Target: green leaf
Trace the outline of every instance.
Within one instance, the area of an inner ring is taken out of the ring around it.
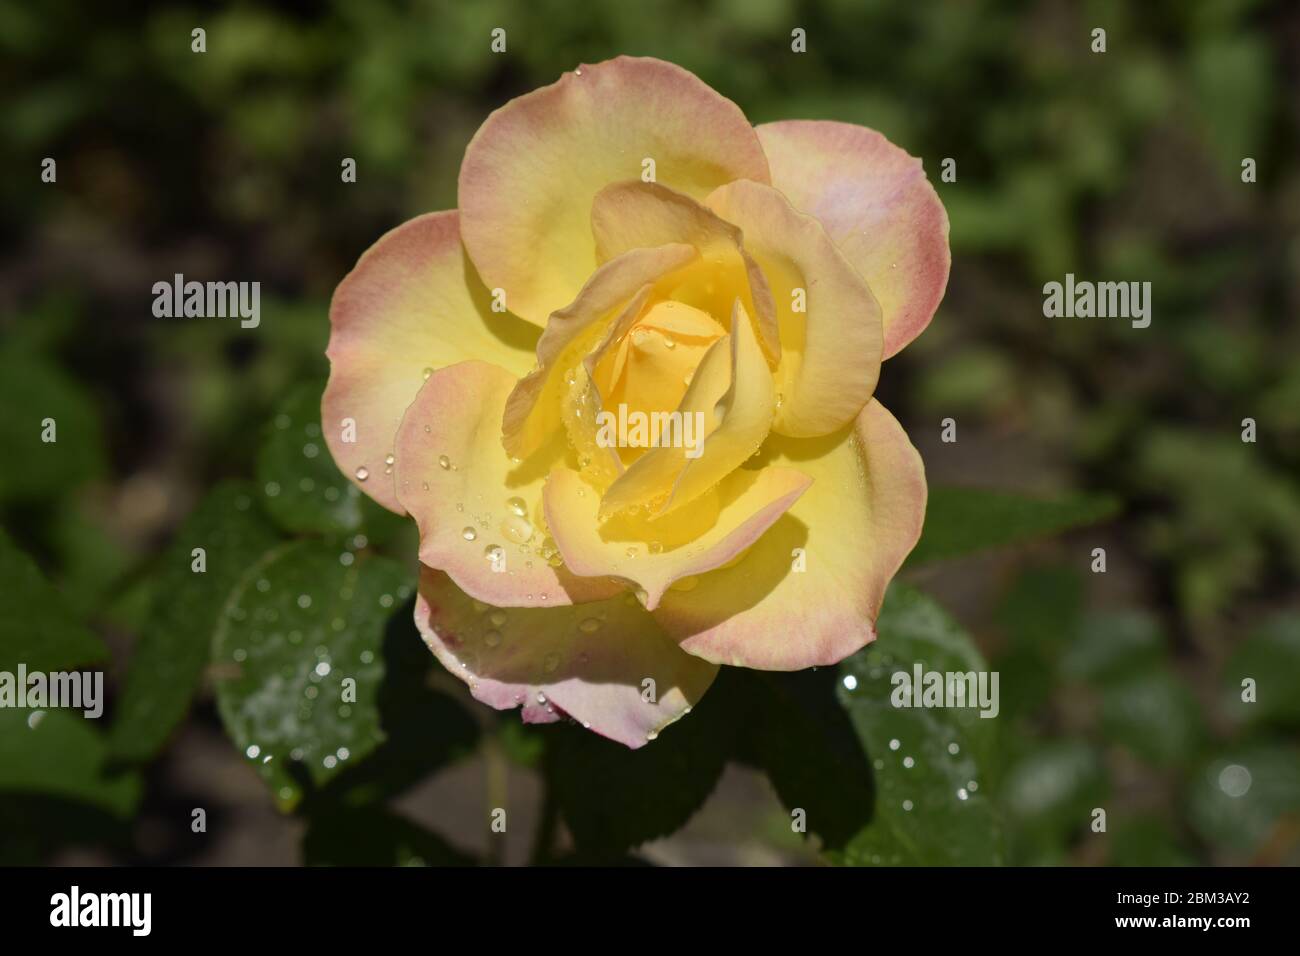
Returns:
[[[1146,611],[1126,610],[1113,612],[1096,612],[1085,615],[1079,626],[1077,634],[1059,660],[1059,672],[1064,679],[1102,686],[1163,663],[1166,655],[1157,620]]]
[[[359,867],[398,866],[471,866],[476,862],[474,858],[454,848],[439,836],[393,813],[377,807],[347,809],[335,808],[312,816],[303,841],[303,864],[310,866],[355,866]]]
[[[1107,791],[1105,771],[1098,755],[1084,740],[1064,739],[1033,748],[1008,769],[1000,793],[1007,818],[1014,826],[1015,862],[1035,864],[1060,862],[1053,855],[1069,835],[1086,832],[1091,823],[1091,811],[1101,805]]]
[[[13,672],[19,663],[24,663],[29,671],[60,671],[103,660],[108,654],[102,641],[74,618],[61,594],[44,577],[34,562],[13,543],[0,528],[0,634],[0,670]]]
[[[1224,709],[1242,725],[1274,723],[1279,726],[1294,727],[1300,724],[1300,614],[1284,613],[1271,618],[1234,651],[1225,669]],[[1255,702],[1243,701],[1242,681],[1249,678],[1255,681]]]
[[[1197,703],[1189,688],[1168,671],[1158,669],[1134,674],[1106,686],[1102,693],[1102,728],[1107,740],[1121,744],[1139,757],[1154,765],[1167,766],[1186,760],[1194,754],[1204,737],[1204,726]]]
[[[930,489],[925,524],[921,538],[908,560],[909,565],[949,558],[1047,536],[1080,526],[1106,520],[1118,511],[1116,499],[1091,495],[1076,495],[1048,500],[997,491],[969,488],[937,487]]]
[[[1082,586],[1078,572],[1068,567],[1033,567],[1020,574],[997,608],[997,620],[1007,639],[993,663],[1001,674],[1002,712],[1008,718],[1028,714],[1047,703],[1053,691],[1057,660],[1076,635],[1082,604]]]
[[[140,794],[140,780],[132,773],[109,777],[103,774],[107,751],[104,739],[80,713],[64,710],[36,710],[0,707],[0,791],[58,796],[92,804],[120,817],[126,817],[133,811]]]
[[[255,506],[253,488],[245,483],[226,483],[215,488],[189,516],[161,558],[152,578],[153,602],[146,623],[133,650],[111,733],[111,746],[115,758],[142,762],[156,753],[185,714],[212,656],[213,638],[226,600],[251,566],[276,544],[279,536]],[[205,550],[205,572],[192,571],[195,547]]]
[[[1300,809],[1300,753],[1294,748],[1272,743],[1260,743],[1234,749],[1210,761],[1199,770],[1191,784],[1188,799],[1189,817],[1193,827],[1202,838],[1236,863],[1256,862],[1277,865],[1300,865],[1300,849],[1294,839],[1286,835]]]
[[[273,550],[249,572],[227,602],[218,625],[214,648],[218,709],[235,746],[257,767],[282,809],[291,809],[302,797],[303,777],[318,787],[382,742],[377,693],[383,677],[382,637],[386,620],[413,591],[412,571],[393,561],[347,550],[325,539],[292,543]],[[355,700],[344,700],[352,695],[347,680],[355,681]]]
[[[0,500],[52,498],[103,472],[106,458],[95,402],[78,383],[44,358],[25,349],[7,348],[0,351],[0,448],[5,448],[5,464],[0,470]],[[46,419],[53,419],[54,441],[43,441]]]
[[[671,834],[687,823],[712,792],[733,749],[737,728],[733,697],[728,691],[727,668],[723,668],[715,684],[688,716],[660,733],[658,740],[633,750],[572,725],[557,724],[544,727],[544,764],[547,781],[582,858],[589,861],[613,859],[651,839]]]
[[[851,865],[990,865],[1003,860],[1001,824],[990,798],[991,783],[989,771],[994,743],[994,720],[980,717],[978,708],[895,707],[893,674],[900,671],[910,674],[918,663],[926,672],[986,673],[987,665],[965,632],[929,597],[896,583],[890,588],[877,623],[878,640],[840,664],[840,698],[873,765],[876,795],[873,817],[832,860]]]
[[[359,490],[339,472],[322,437],[320,418],[320,404],[323,387],[313,382],[296,389],[265,428],[257,462],[257,475],[262,502],[268,513],[287,531],[295,533],[341,533],[355,531],[361,526],[362,515]]]
[[[1153,867],[1191,866],[1196,864],[1196,858],[1183,844],[1177,832],[1168,819],[1153,815],[1143,815],[1138,817],[1109,822],[1110,836],[1108,841],[1110,852],[1108,864],[1114,866]]]
[[[386,625],[383,646],[384,675],[377,692],[383,743],[361,762],[349,760],[345,768],[309,800],[331,802],[352,806],[373,804],[397,795],[441,767],[474,752],[479,740],[479,724],[459,701],[429,685],[432,674],[446,676],[414,627],[413,602],[409,601],[396,608]],[[307,813],[315,812],[312,805],[307,805]],[[508,721],[505,726],[523,726]]]
[[[839,850],[870,821],[875,797],[872,770],[853,724],[836,696],[837,675],[833,667],[786,674],[735,670],[735,680],[744,684],[739,694],[747,704],[743,752],[748,761],[766,772],[781,801],[792,814],[801,810],[806,832],[820,836],[824,850]],[[728,668],[722,673],[731,675],[733,669]]]

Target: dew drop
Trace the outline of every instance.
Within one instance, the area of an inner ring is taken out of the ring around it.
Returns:
[[[449,457],[446,455],[440,455],[438,461],[440,467],[444,470],[449,470],[451,463]]]
[[[534,532],[533,524],[518,514],[508,515],[501,523],[500,531],[507,539],[517,544],[523,544],[530,540]]]
[[[358,468],[355,473],[357,480],[362,481],[368,480],[369,474],[369,470],[363,466]]]
[[[499,646],[502,640],[502,636],[498,630],[489,630],[484,635],[484,642],[490,647],[495,647]]]
[[[463,538],[468,541],[474,541],[477,537],[477,533],[472,526],[467,526],[463,529],[462,534]]]
[[[585,618],[579,625],[579,629],[583,632],[589,634],[596,632],[601,627],[601,622],[595,618]]]
[[[504,625],[507,619],[507,616],[505,612],[500,610],[495,610],[489,617],[492,624],[496,627],[500,627]]]
[[[432,375],[434,370],[430,367],[425,367],[422,372],[422,376],[423,380],[427,381]]]
[[[527,506],[523,499],[519,497],[512,497],[507,500],[506,504],[509,510],[516,516],[523,517],[527,517]]]

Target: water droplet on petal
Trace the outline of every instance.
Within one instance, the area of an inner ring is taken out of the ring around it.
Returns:
[[[468,526],[463,529],[462,534],[463,538],[468,541],[476,540],[477,534],[474,528],[470,526]]]
[[[517,513],[504,518],[500,526],[501,533],[509,540],[517,544],[523,544],[530,540],[534,532],[533,524]]]
[[[357,468],[355,473],[357,480],[362,481],[368,480],[369,474],[369,470],[363,466],[358,468]]]

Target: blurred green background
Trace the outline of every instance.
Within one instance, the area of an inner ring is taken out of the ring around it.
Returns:
[[[218,484],[276,473],[270,423],[294,393],[307,421],[323,375],[331,290],[372,241],[411,215],[455,206],[456,172],[467,141],[490,110],[578,65],[623,53],[661,56],[693,71],[759,121],[820,117],[870,125],[922,160],[951,216],[952,279],[930,330],[885,369],[879,392],[921,449],[932,485],[974,485],[1033,495],[1102,494],[1120,502],[1111,519],[1052,538],[914,567],[904,577],[944,604],[1002,677],[1003,713],[988,762],[1006,863],[1300,863],[1300,197],[1300,6],[1292,2],[945,2],[745,0],[592,4],[565,2],[90,3],[0,0],[4,242],[0,266],[0,524],[53,588],[62,612],[105,641],[111,709],[103,728],[69,727],[61,758],[86,763],[52,784],[0,769],[1,859],[10,862],[336,863],[378,832],[422,860],[529,859],[535,821],[559,849],[572,844],[546,786],[548,738],[467,705],[416,643],[410,663],[445,734],[410,740],[403,785],[286,816],[223,729],[209,671],[182,726],[137,749],[114,735],[132,659],[172,586],[161,567],[181,525]],[[816,844],[793,835],[777,789],[746,760],[732,760],[702,795],[635,854],[651,862],[802,863],[817,861]],[[262,282],[262,324],[153,318],[151,285],[175,274]],[[1151,281],[1155,300],[1150,329],[1114,320],[1045,320],[1041,287],[1069,272],[1083,279]],[[337,514],[299,516],[291,503],[261,502],[285,532],[367,533],[358,548],[405,557],[404,530],[367,514],[343,490]],[[490,849],[481,813],[504,793],[519,816],[504,850]],[[1247,767],[1251,789],[1232,797],[1224,770]],[[59,445],[40,445],[36,419],[57,417]],[[1259,703],[1239,702],[1241,674],[1259,680]],[[1108,807],[1108,832],[1090,832],[1088,810]],[[958,420],[958,443],[939,442],[942,418]],[[507,29],[508,53],[489,52],[492,28]],[[42,158],[57,158],[57,184],[39,181]],[[341,158],[357,159],[357,183],[340,183]],[[208,832],[192,833],[193,807],[207,808]],[[937,182],[941,161],[956,159],[956,182]],[[1090,572],[1094,547],[1107,549],[1107,573]],[[793,28],[807,30],[807,53],[790,52]],[[208,52],[191,53],[190,30],[202,26]],[[1258,442],[1241,441],[1243,418],[1257,420]],[[1106,28],[1107,52],[1091,52],[1093,28]],[[1257,182],[1242,183],[1242,159],[1256,160]],[[388,635],[406,654],[413,634]],[[408,665],[389,657],[389,682]],[[97,781],[90,800],[75,774]]]

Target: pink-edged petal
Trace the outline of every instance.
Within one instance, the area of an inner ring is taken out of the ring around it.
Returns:
[[[599,734],[635,749],[645,744],[697,703],[715,678],[718,667],[686,653],[665,637],[650,615],[628,596],[579,606],[501,609],[476,602],[443,573],[423,568],[414,619],[426,643],[447,669],[466,682],[475,698],[500,710],[521,707],[526,722],[549,722],[566,714]]]
[[[657,607],[672,583],[721,567],[754,544],[809,487],[813,479],[792,468],[770,467],[757,471],[737,470],[717,484],[716,503],[697,499],[696,503],[655,520],[619,517],[600,525],[595,496],[578,475],[565,469],[555,469],[546,485],[544,498],[548,521],[567,566],[576,574],[621,580],[636,588],[638,598],[650,611]],[[656,552],[645,545],[656,540],[660,547]],[[707,514],[712,524],[702,524]]]
[[[884,359],[896,354],[929,324],[943,296],[951,264],[948,217],[940,199],[924,173],[921,161],[893,144],[877,131],[856,125],[827,121],[782,121],[756,127],[769,160],[773,184],[784,193],[796,207],[819,218],[843,253],[869,283],[884,312]]]
[[[815,218],[797,211],[778,189],[758,183],[739,181],[720,188],[706,200],[711,209],[743,230],[746,251],[761,265],[775,303],[782,345],[781,359],[775,371],[777,392],[781,395],[772,429],[779,434],[795,437],[813,437],[828,434],[852,422],[872,394],[878,379],[882,344],[881,310],[866,282],[850,264]]]
[[[552,567],[542,555],[545,532],[541,524],[541,497],[547,470],[562,457],[562,437],[523,462],[514,462],[502,448],[498,429],[506,398],[516,381],[510,373],[490,363],[469,361],[438,370],[424,383],[398,429],[394,468],[399,501],[416,520],[420,534],[420,560],[424,565],[445,570],[462,589],[481,601],[500,606],[541,606],[579,603],[608,597],[623,590],[612,582],[576,576],[563,567]]]
[[[537,324],[573,299],[597,264],[589,218],[593,197],[608,183],[642,178],[645,159],[653,160],[657,181],[698,199],[736,177],[768,182],[767,163],[758,139],[739,107],[681,67],[655,59],[623,56],[565,74],[555,83],[512,100],[489,117],[469,144],[460,170],[458,203],[466,247],[489,288],[504,288],[511,311]]]
[[[385,508],[401,513],[387,459],[394,451],[394,438],[402,416],[432,369],[473,358],[488,360],[521,375],[531,364],[538,332],[512,315],[491,312],[488,296],[461,248],[456,212],[429,213],[411,220],[382,236],[363,256],[336,289],[330,308],[331,333],[327,354],[332,369],[322,402],[322,431],[335,462],[348,478]]]
[[[715,663],[784,671],[836,663],[874,639],[874,625],[886,587],[918,539],[924,518],[926,486],[922,461],[898,422],[873,398],[850,429],[821,439],[769,439],[773,461],[800,469],[816,481],[739,562],[701,576],[692,591],[669,590],[653,614],[686,651]]]

